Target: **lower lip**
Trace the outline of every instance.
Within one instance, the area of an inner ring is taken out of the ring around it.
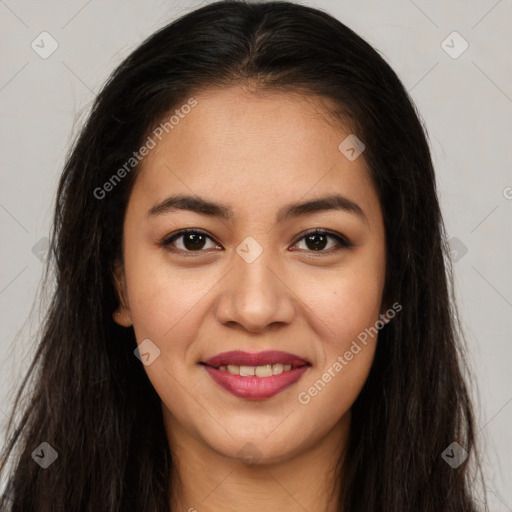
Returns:
[[[264,399],[272,397],[298,381],[307,370],[309,365],[298,367],[280,374],[267,377],[253,377],[249,376],[245,377],[236,375],[205,365],[204,367],[213,380],[223,388],[238,397],[249,399]]]

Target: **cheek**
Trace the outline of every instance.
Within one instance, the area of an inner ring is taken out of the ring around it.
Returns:
[[[174,366],[175,362],[183,358],[191,339],[193,339],[198,323],[197,317],[201,314],[207,291],[215,285],[214,276],[196,273],[190,269],[173,268],[162,254],[161,249],[143,251],[140,249],[125,255],[125,267],[130,311],[136,337],[139,343],[149,337],[160,349],[161,362]]]
[[[307,286],[300,295],[308,298],[305,302],[317,318],[317,323],[322,332],[322,338],[330,345],[339,345],[338,350],[342,350],[345,345],[355,338],[366,328],[373,325],[378,320],[381,306],[383,277],[377,272],[358,271],[357,269],[345,269],[326,276],[322,279],[312,279],[303,284]]]
[[[146,241],[140,242],[132,241],[130,250],[125,252],[125,267],[131,314],[134,324],[147,327],[162,334],[170,329],[185,315],[190,312],[213,283],[212,272],[208,275],[197,271],[193,268],[181,268],[171,262],[170,255],[160,247],[150,247]]]
[[[349,362],[345,357],[345,351],[330,355],[325,366],[317,370],[310,380],[302,385],[298,392],[296,399],[301,412],[301,426],[304,430],[313,429],[327,432],[342,418],[346,415],[359,395],[367,379],[372,363],[375,350],[375,345],[364,346],[360,344],[360,351],[352,356]]]
[[[297,396],[297,400],[307,413],[303,418],[306,423],[311,421],[311,428],[316,424],[331,426],[349,410],[359,394],[368,376],[373,362],[378,334],[374,329],[379,318],[382,288],[379,276],[360,275],[356,272],[324,283],[318,291],[322,291],[310,308],[313,313],[312,318],[317,317],[315,324],[322,342],[316,366],[310,378],[303,383]]]
[[[328,424],[345,413],[357,398],[368,376],[374,357],[378,333],[375,328],[381,309],[381,303],[384,278],[384,262],[376,262],[372,259],[371,263],[361,259],[321,280],[315,278],[308,281],[309,298],[310,323],[314,323],[319,337],[322,341],[318,355],[317,366],[311,377],[301,388],[302,395],[297,397],[300,404],[307,407],[311,412],[320,417]]]

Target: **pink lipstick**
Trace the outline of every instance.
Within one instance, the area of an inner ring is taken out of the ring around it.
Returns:
[[[205,369],[215,382],[230,393],[241,398],[260,400],[272,397],[297,382],[311,365],[305,360],[293,354],[279,351],[267,351],[256,353],[252,353],[241,351],[231,351],[219,354],[202,362]]]

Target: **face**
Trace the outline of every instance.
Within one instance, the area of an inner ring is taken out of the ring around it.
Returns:
[[[362,334],[375,325],[384,309],[381,303],[385,274],[385,241],[383,220],[379,201],[362,153],[356,160],[349,148],[343,152],[338,148],[351,131],[328,121],[319,100],[283,93],[257,95],[237,88],[205,91],[194,96],[197,103],[161,140],[146,156],[129,199],[124,223],[123,260],[116,273],[122,303],[115,321],[126,326],[133,326],[148,377],[161,398],[166,427],[229,457],[244,457],[250,443],[262,462],[283,460],[311,447],[349,417],[350,409],[368,376],[378,338]],[[245,351],[245,358],[235,354],[221,355],[233,351]]]

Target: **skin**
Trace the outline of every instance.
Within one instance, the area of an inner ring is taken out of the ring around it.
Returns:
[[[115,276],[121,303],[114,320],[125,327],[133,326],[138,344],[148,338],[161,352],[144,370],[161,398],[167,436],[180,479],[171,500],[172,511],[335,511],[339,488],[331,471],[344,454],[350,430],[350,409],[365,382],[374,357],[376,336],[306,404],[298,402],[298,393],[307,391],[348,350],[361,331],[374,325],[385,310],[382,301],[386,262],[384,226],[380,204],[363,155],[350,162],[337,147],[352,132],[329,119],[319,99],[281,92],[254,94],[238,86],[219,90],[205,90],[194,96],[199,104],[146,155],[126,208],[123,239],[123,262],[119,262]],[[199,363],[221,352],[238,349],[254,352],[276,349],[297,354],[312,365],[298,382],[269,399],[257,400],[238,398],[218,386]],[[173,210],[150,217],[146,214],[155,204],[176,193],[193,194],[233,208],[232,221],[184,210]],[[348,211],[328,210],[305,214],[276,224],[276,212],[285,204],[313,199],[337,192],[360,206],[364,217]],[[175,254],[158,242],[183,228],[195,228],[208,232],[203,247],[195,250],[182,236],[174,241]],[[335,238],[328,237],[319,251],[301,233],[312,228],[320,228],[345,236],[354,246],[343,248]],[[249,264],[235,250],[250,235],[264,251]],[[244,457],[250,442],[258,460],[249,465]]]

